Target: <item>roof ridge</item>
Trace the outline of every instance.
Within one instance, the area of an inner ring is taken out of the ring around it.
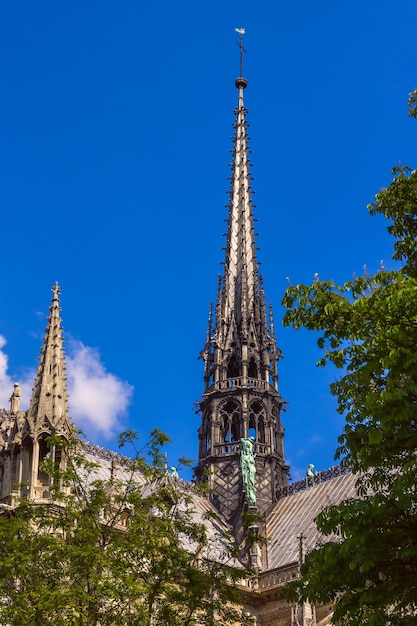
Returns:
[[[344,467],[340,465],[336,465],[316,473],[314,478],[308,477],[307,476],[301,480],[295,481],[287,486],[281,487],[278,493],[278,499],[290,496],[323,483],[351,472],[352,471],[350,467]]]

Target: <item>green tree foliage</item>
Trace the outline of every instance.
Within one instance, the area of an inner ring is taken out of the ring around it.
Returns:
[[[410,117],[417,118],[417,89],[414,90],[414,91],[409,94],[408,105],[408,114]]]
[[[298,285],[288,289],[283,300],[287,310],[284,323],[295,328],[303,327],[319,332],[318,346],[325,351],[319,366],[331,361],[341,372],[340,378],[331,385],[331,391],[337,398],[339,412],[347,418],[335,457],[357,474],[357,498],[324,509],[315,522],[328,541],[308,554],[302,569],[302,578],[288,592],[293,601],[298,595],[315,603],[335,601],[335,618],[345,625],[375,626],[417,624],[417,392],[417,172],[397,167],[391,185],[376,196],[375,202],[368,207],[372,214],[383,214],[390,222],[388,229],[395,238],[393,258],[403,263],[400,271],[381,271],[375,275],[358,277],[340,286],[330,281],[317,281],[310,286]]]
[[[78,442],[73,442],[62,451],[66,460],[65,471],[47,459],[42,466],[52,479],[50,503],[38,505],[22,500],[17,508],[0,516],[0,623],[11,626],[38,626],[50,624],[57,626],[182,626],[244,623],[235,603],[238,599],[237,582],[244,572],[232,565],[233,548],[228,536],[217,529],[217,540],[208,530],[213,521],[196,516],[195,507],[197,495],[164,472],[161,448],[168,438],[156,429],[143,450],[135,450],[135,458],[119,462],[111,479],[101,479],[97,464],[89,462]],[[135,433],[127,432],[120,437],[121,444],[135,444]],[[225,553],[219,563],[219,543]],[[145,452],[153,461],[148,465],[143,456]],[[56,438],[54,445],[63,444]]]

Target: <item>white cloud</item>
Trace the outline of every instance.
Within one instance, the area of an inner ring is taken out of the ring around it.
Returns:
[[[315,444],[321,442],[322,440],[322,436],[318,433],[313,433],[310,438],[310,442],[311,444]]]
[[[101,360],[98,350],[84,345],[81,341],[70,340],[67,343],[67,366],[70,413],[75,424],[89,436],[92,435],[110,437],[120,430],[120,419],[125,415],[133,394],[133,387],[129,384],[106,370]]]
[[[70,414],[75,424],[91,439],[98,436],[109,438],[121,430],[121,419],[126,413],[132,398],[133,387],[113,374],[107,371],[101,360],[98,350],[85,345],[80,341],[69,339],[66,344],[67,352],[66,360],[67,366],[69,401]],[[0,408],[10,408],[9,399],[13,390],[13,383],[18,381],[22,391],[21,410],[28,408],[35,377],[35,370],[27,372],[23,375],[13,378],[9,371],[8,357],[4,349],[7,343],[5,338],[0,334]]]
[[[22,394],[21,397],[21,406],[22,410],[26,409],[29,403],[35,375],[35,371],[27,371],[24,375],[17,378],[12,378],[8,371],[9,367],[8,357],[3,348],[6,346],[7,342],[4,336],[0,335],[0,408],[10,408],[10,402],[9,400],[13,390],[13,385],[15,382],[19,382]]]
[[[9,400],[13,387],[13,383],[8,373],[8,358],[6,354],[3,349],[6,344],[6,341],[4,337],[0,335],[0,408],[7,408],[9,405]]]

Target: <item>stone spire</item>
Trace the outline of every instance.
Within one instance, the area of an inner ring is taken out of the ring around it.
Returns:
[[[41,463],[48,457],[53,461],[56,467],[65,468],[66,460],[65,452],[55,439],[48,439],[52,436],[66,440],[72,439],[73,429],[68,413],[68,402],[59,297],[60,291],[58,283],[55,283],[46,332],[28,411],[20,411],[20,387],[15,384],[11,399],[11,409],[9,413],[7,423],[2,425],[2,430],[7,434],[7,440],[0,441],[0,446],[3,450],[4,479],[0,484],[0,500],[11,505],[18,496],[34,501],[47,501],[50,497],[51,477]]]
[[[238,325],[254,310],[258,273],[255,242],[251,192],[251,185],[246,114],[244,103],[244,91],[248,82],[243,78],[238,78],[235,83],[238,90],[238,106],[236,110],[236,114],[231,184],[224,281],[224,287],[222,295],[222,314],[226,319],[233,315]]]
[[[69,427],[68,400],[62,330],[61,310],[59,301],[60,289],[57,282],[52,289],[53,296],[43,345],[41,351],[40,359],[29,408],[27,421],[32,434],[38,434],[41,430],[55,434],[67,432]]]
[[[198,476],[208,475],[210,484],[221,511],[230,519],[238,515],[245,501],[240,464],[241,440],[253,437],[256,462],[256,501],[259,512],[264,512],[276,499],[277,488],[287,483],[288,468],[284,462],[283,430],[280,420],[282,400],[278,392],[277,362],[281,354],[275,341],[272,308],[267,311],[262,278],[260,274],[256,254],[247,126],[244,93],[248,83],[241,75],[235,82],[238,93],[238,103],[235,112],[233,157],[224,274],[219,279],[214,319],[210,308],[206,343],[201,355],[205,363],[205,389],[200,406],[202,413],[202,424],[199,431],[200,442]],[[243,46],[241,35],[240,50],[242,59]]]
[[[246,382],[248,378],[261,380],[272,385],[278,391],[277,359],[282,355],[276,344],[271,304],[267,313],[262,276],[257,262],[254,223],[246,113],[244,102],[244,92],[248,83],[244,77],[238,77],[235,82],[238,92],[238,103],[236,113],[233,155],[226,249],[223,276],[219,276],[214,326],[210,307],[207,337],[205,347],[201,354],[206,364],[205,373],[206,389],[225,378],[243,377]]]

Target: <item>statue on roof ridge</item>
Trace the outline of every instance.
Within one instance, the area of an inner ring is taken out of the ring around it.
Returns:
[[[10,402],[11,406],[10,410],[11,414],[17,414],[20,409],[21,390],[19,385],[18,383],[14,383],[14,388],[12,394],[10,398]]]

